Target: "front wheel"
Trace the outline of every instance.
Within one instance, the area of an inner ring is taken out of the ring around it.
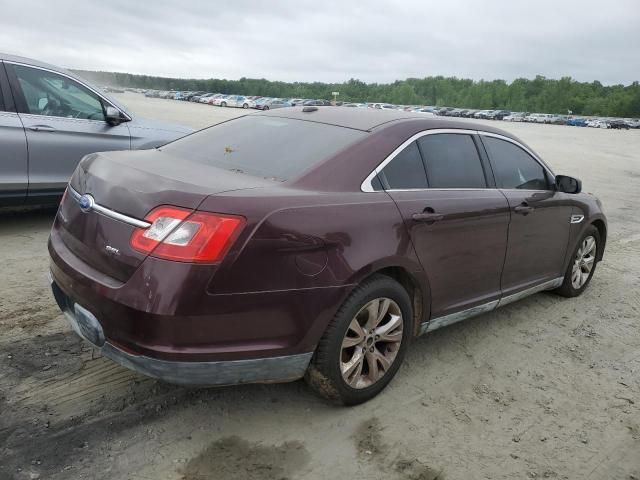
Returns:
[[[227,103],[226,102],[222,102],[221,105],[222,107],[226,107],[227,105]]]
[[[333,402],[348,405],[354,405],[368,401],[382,391],[395,375],[403,360],[411,335],[413,320],[412,304],[407,292],[397,281],[382,275],[375,275],[356,288],[340,308],[321,339],[305,376],[307,383],[321,396]]]
[[[565,273],[563,284],[555,291],[560,295],[567,297],[575,297],[581,294],[589,284],[594,273],[601,246],[601,241],[599,232],[595,226],[591,225],[586,230],[574,251],[572,259]]]
[[[265,110],[269,110],[269,106],[265,106],[264,105],[263,110],[267,111]]]
[[[249,108],[248,104],[244,103],[246,104],[243,104],[243,109],[247,109]]]

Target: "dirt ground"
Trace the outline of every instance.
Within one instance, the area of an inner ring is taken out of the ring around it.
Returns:
[[[600,196],[609,219],[609,236],[606,254],[588,290],[580,298],[564,299],[545,292],[493,312],[438,331],[414,341],[401,371],[383,394],[368,403],[351,409],[329,406],[309,392],[303,382],[210,389],[188,389],[159,383],[131,372],[101,357],[78,339],[56,307],[48,288],[46,239],[55,211],[0,214],[0,479],[109,479],[152,480],[382,478],[394,480],[469,479],[640,479],[640,158],[640,132],[507,123],[498,125],[519,135],[543,156],[557,172],[580,176],[585,190]],[[136,113],[199,127],[243,112],[128,94],[119,96]]]

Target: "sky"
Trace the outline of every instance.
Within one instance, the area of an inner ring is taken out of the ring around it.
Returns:
[[[499,79],[532,78],[538,74],[551,78],[569,76],[581,81],[598,80],[605,84],[627,84],[640,79],[640,0],[448,0],[444,1],[320,0],[234,0],[222,2],[185,0],[179,2],[120,0],[0,0],[0,52],[25,56],[72,69],[113,71],[186,78],[265,78],[270,80],[340,82],[355,78],[368,82],[388,83],[400,79],[438,75],[487,80]]]

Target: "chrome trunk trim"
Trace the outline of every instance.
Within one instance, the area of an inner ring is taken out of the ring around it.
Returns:
[[[137,219],[112,210],[100,205],[94,201],[91,204],[89,208],[82,211],[86,213],[93,211],[107,217],[126,223],[135,227],[144,229],[148,228],[152,225],[148,222]],[[83,195],[78,192],[69,185],[67,186],[68,191],[78,203]]]

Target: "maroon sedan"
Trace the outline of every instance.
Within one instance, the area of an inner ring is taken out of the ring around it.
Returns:
[[[49,243],[53,293],[76,331],[114,361],[149,376],[180,384],[207,385],[290,381],[303,377],[326,398],[349,405],[367,401],[383,389],[398,370],[412,337],[495,308],[539,291],[553,290],[564,296],[579,296],[587,286],[604,251],[607,227],[599,199],[582,192],[578,179],[556,175],[528,146],[508,133],[487,126],[387,110],[298,107],[244,116],[216,125],[152,151],[98,153],[85,157],[73,175],[54,222]]]

